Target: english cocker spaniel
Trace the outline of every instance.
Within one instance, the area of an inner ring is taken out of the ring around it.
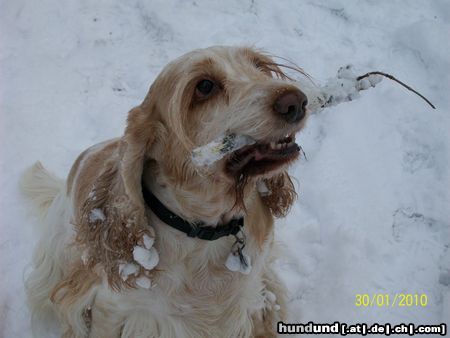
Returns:
[[[42,236],[37,246],[32,271],[26,281],[26,285],[34,333],[37,337],[48,337],[51,331],[63,337],[86,337],[103,338],[126,337],[276,337],[276,323],[286,317],[285,289],[271,266],[274,260],[274,217],[285,216],[297,195],[286,169],[299,155],[300,149],[293,139],[305,122],[307,97],[268,55],[250,48],[232,47],[213,47],[193,51],[168,64],[153,83],[144,101],[129,112],[126,129],[122,137],[103,142],[84,151],[76,160],[66,180],[56,178],[37,163],[24,174],[22,186],[39,211],[42,225]],[[211,161],[198,161],[199,148],[201,157],[216,156]]]

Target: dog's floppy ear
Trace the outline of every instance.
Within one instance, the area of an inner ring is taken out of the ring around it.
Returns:
[[[77,232],[76,242],[84,247],[85,251],[83,259],[84,265],[93,269],[99,264],[104,271],[112,288],[118,289],[122,286],[135,287],[137,279],[151,277],[151,272],[158,262],[158,254],[153,246],[155,234],[145,215],[145,203],[143,199],[141,186],[144,163],[155,140],[154,127],[154,117],[150,110],[137,107],[129,111],[127,127],[118,147],[113,155],[103,162],[103,166],[93,183],[90,191],[85,198],[75,224]],[[151,280],[144,281],[147,285]]]
[[[263,201],[270,210],[274,217],[282,217],[286,216],[290,209],[297,196],[294,186],[290,177],[287,172],[283,172],[269,179],[264,179],[264,183],[266,184],[268,191],[261,196]]]

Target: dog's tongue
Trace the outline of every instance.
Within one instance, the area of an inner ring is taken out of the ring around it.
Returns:
[[[258,161],[264,158],[264,154],[261,153],[258,148],[256,148],[254,154],[253,154],[255,162],[256,161]]]

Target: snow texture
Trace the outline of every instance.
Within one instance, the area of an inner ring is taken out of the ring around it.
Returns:
[[[123,263],[119,265],[119,273],[121,277],[124,281],[126,281],[130,275],[135,275],[138,273],[139,269],[139,268],[136,264],[130,263]]]
[[[97,208],[96,209],[92,209],[90,213],[89,214],[89,222],[92,223],[93,223],[100,220],[100,221],[104,221],[106,217],[105,216],[102,210],[101,210]]]
[[[89,251],[90,250],[87,249],[83,250],[83,251],[81,255],[81,259],[84,265],[87,265],[89,260]]]
[[[94,189],[90,191],[88,195],[88,198],[95,201],[96,200],[96,196],[95,191]]]
[[[352,101],[360,97],[359,92],[375,86],[383,79],[381,75],[371,75],[358,81],[357,78],[360,74],[355,74],[352,64],[340,68],[339,69],[335,78],[330,78],[324,86],[317,88],[318,93],[314,95],[312,99],[310,97],[310,103],[307,108],[313,113],[325,108],[337,105],[344,102]]]
[[[143,276],[136,278],[136,284],[140,287],[146,289],[150,289],[151,285],[151,280],[148,278],[144,276]]]
[[[264,290],[263,293],[265,297],[265,307],[269,309],[274,309],[275,311],[279,311],[280,309],[280,305],[276,303],[277,297],[276,299],[276,295],[272,292],[268,290]]]
[[[154,238],[149,237],[148,235],[144,234],[143,237],[143,243],[145,248],[147,249],[151,249],[154,243]]]
[[[159,257],[158,253],[154,247],[152,247],[148,250],[144,248],[139,246],[135,246],[133,252],[133,256],[134,260],[140,264],[143,267],[148,270],[152,269],[156,266],[159,261]]]
[[[263,180],[259,180],[257,183],[257,189],[260,195],[263,196],[267,196],[271,194],[271,192],[268,188],[266,184]]]
[[[276,296],[273,292],[266,290],[265,293],[266,299],[271,303],[275,303],[276,301]]]
[[[392,74],[421,92],[437,106],[436,111],[400,86],[385,80],[353,102],[345,102],[311,115],[304,130],[295,137],[308,156],[308,161],[301,159],[290,168],[299,197],[287,218],[278,221],[274,228],[284,253],[275,266],[289,291],[289,322],[406,323],[426,324],[450,322],[450,189],[449,157],[450,153],[450,62],[449,58],[450,4],[448,0],[383,1],[363,0],[272,1],[268,0],[192,1],[167,0],[143,1],[10,0],[0,2],[0,267],[3,273],[0,282],[0,338],[31,337],[23,284],[39,234],[39,228],[18,188],[18,179],[23,170],[37,160],[64,178],[78,155],[91,145],[123,134],[127,112],[142,101],[151,83],[163,66],[176,57],[195,48],[219,44],[256,46],[295,62],[311,75],[316,86],[292,73],[303,87],[319,88],[344,64],[354,64],[358,75],[374,70]],[[398,292],[427,294],[429,301],[427,307],[355,307],[354,302],[356,293],[393,295]]]
[[[210,165],[219,160],[228,154],[241,148],[247,145],[250,145],[256,143],[253,139],[248,136],[242,135],[237,135],[232,133],[230,134],[222,135],[209,143],[203,146],[197,148],[193,150],[192,155],[192,159],[194,163],[198,166],[206,166]]]

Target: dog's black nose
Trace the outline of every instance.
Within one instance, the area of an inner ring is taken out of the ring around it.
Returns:
[[[290,90],[283,93],[276,99],[273,107],[276,113],[282,115],[280,116],[289,123],[295,123],[299,121],[304,118],[306,110],[306,106],[308,102],[305,94],[299,90]]]

